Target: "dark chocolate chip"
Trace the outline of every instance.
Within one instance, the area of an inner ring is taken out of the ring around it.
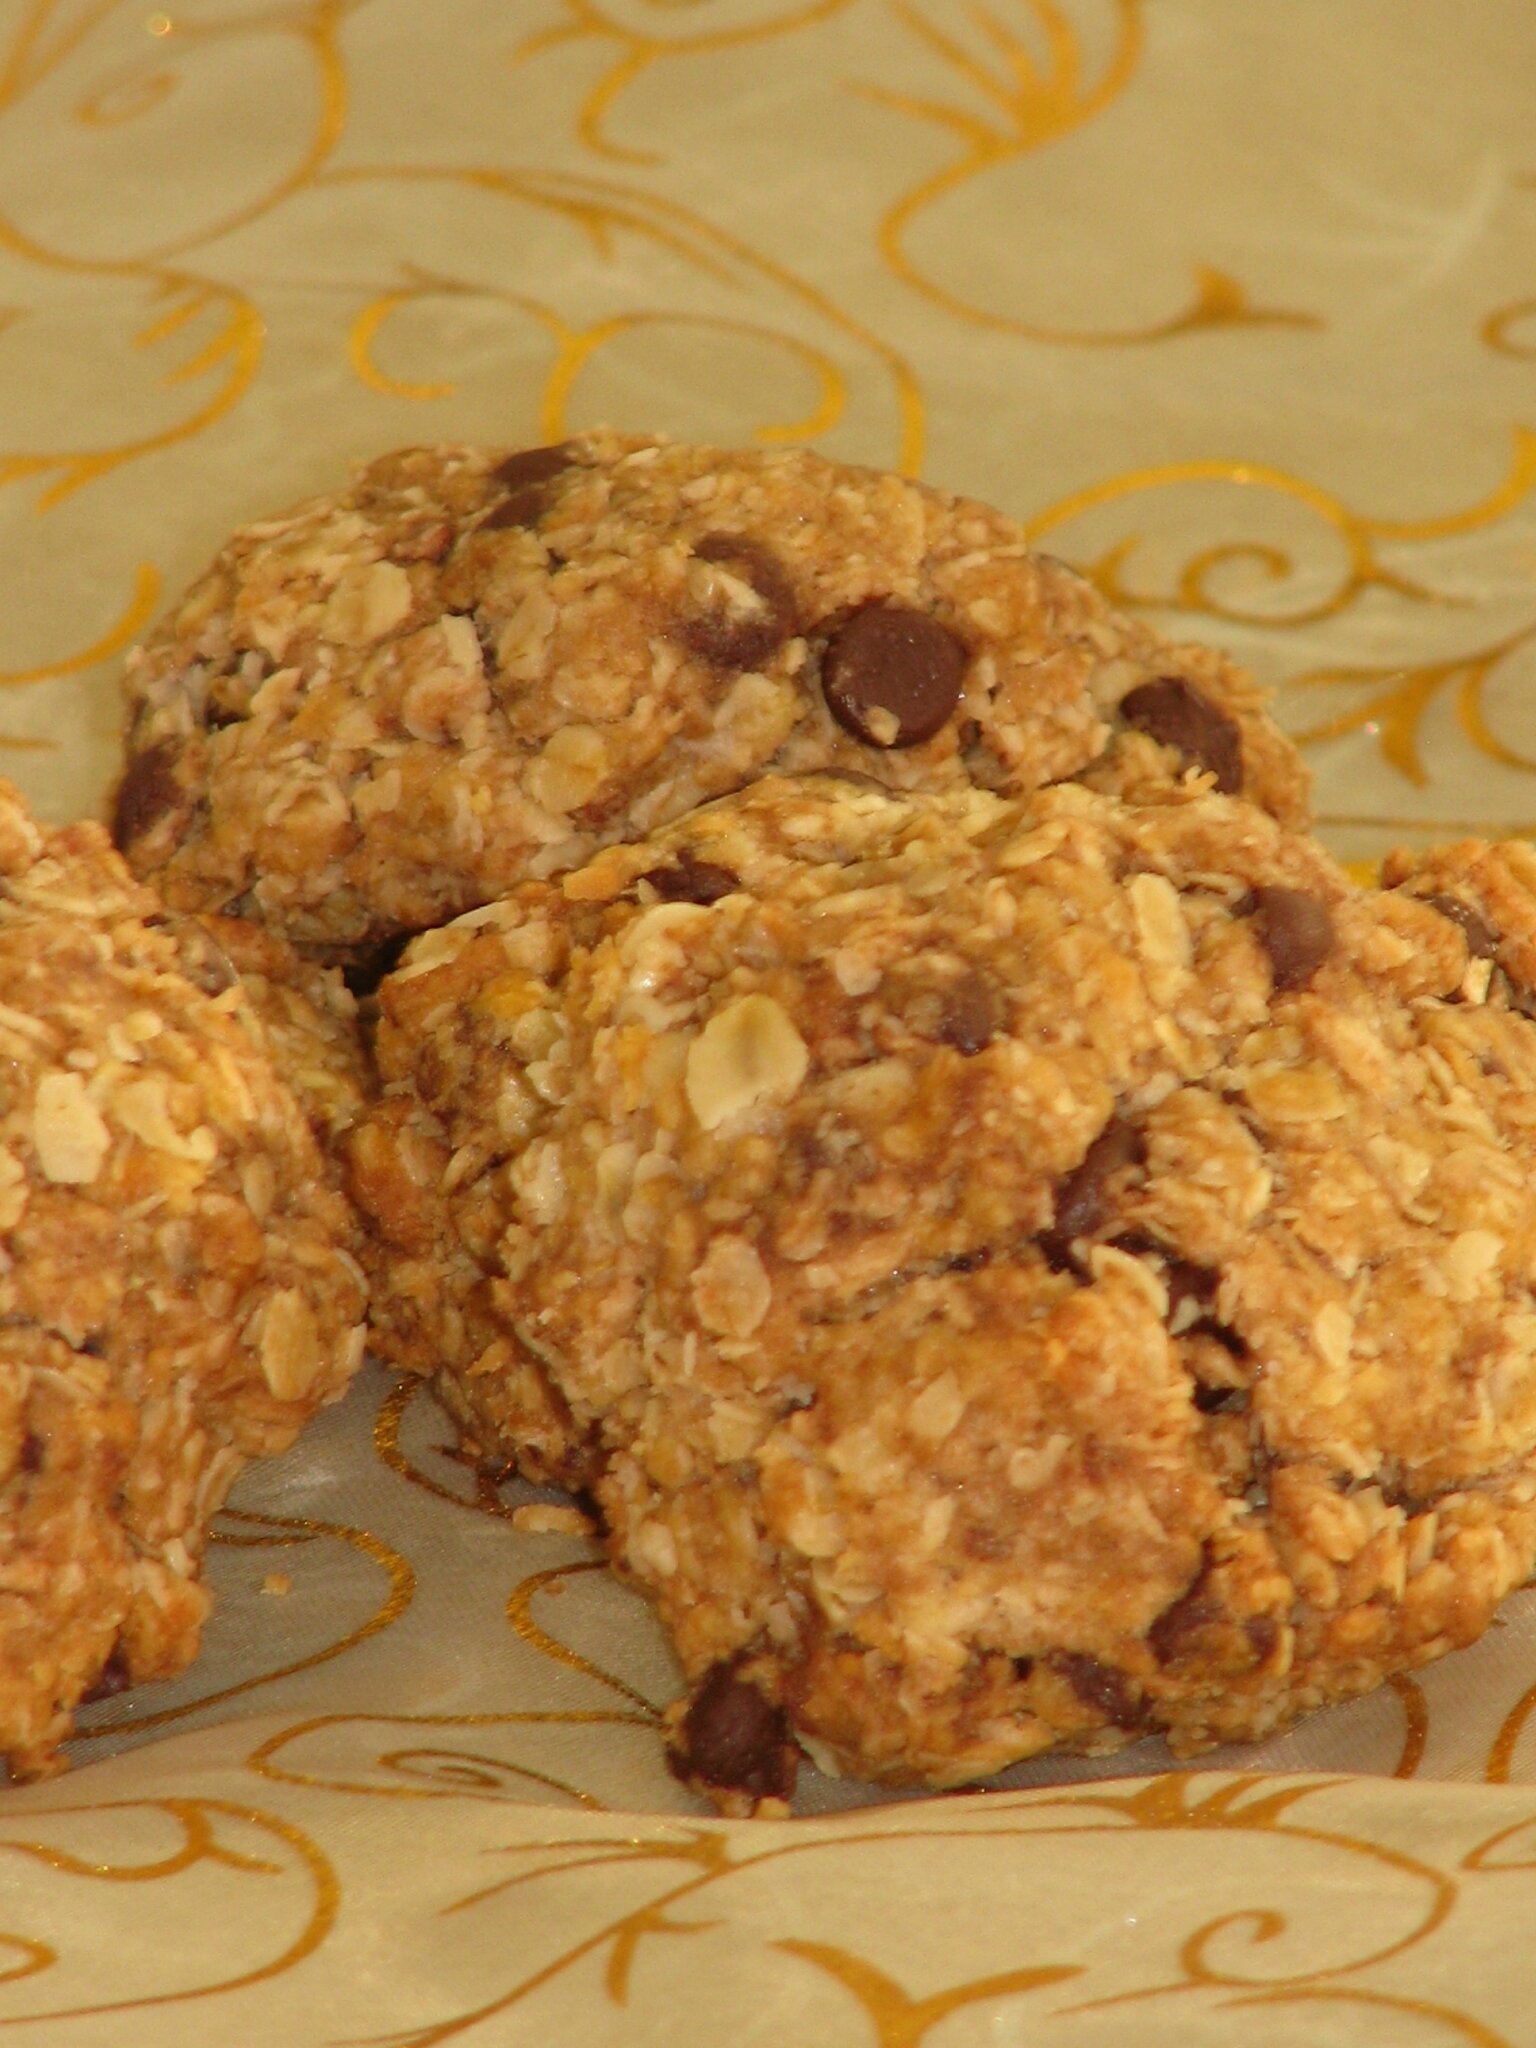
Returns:
[[[549,507],[549,492],[545,484],[529,484],[513,492],[499,503],[480,523],[480,531],[492,531],[516,527],[527,529],[535,526]]]
[[[1081,1163],[1057,1185],[1053,1232],[1066,1242],[1089,1233],[1102,1221],[1105,1183],[1124,1166],[1141,1163],[1145,1157],[1145,1145],[1139,1129],[1115,1114],[1089,1146]]]
[[[1051,1660],[1082,1703],[1101,1714],[1112,1726],[1129,1731],[1146,1726],[1146,1711],[1125,1673],[1088,1655],[1077,1653],[1061,1653]]]
[[[1192,1647],[1193,1640],[1201,1630],[1223,1618],[1222,1604],[1210,1591],[1210,1560],[1208,1556],[1191,1584],[1148,1628],[1146,1641],[1161,1665],[1173,1662]]]
[[[685,846],[671,863],[647,872],[642,878],[663,901],[710,905],[741,887],[739,877],[722,865],[697,859]]]
[[[480,531],[534,527],[549,508],[552,482],[571,467],[569,453],[565,445],[531,448],[511,455],[489,473],[488,482],[502,486],[506,494],[480,523]]]
[[[1434,894],[1423,899],[1427,905],[1458,926],[1463,931],[1468,953],[1472,958],[1491,959],[1495,957],[1498,947],[1498,934],[1474,908],[1460,899],[1444,894]]]
[[[769,1702],[757,1688],[735,1677],[733,1663],[715,1664],[691,1701],[682,1724],[678,1773],[721,1788],[738,1790],[758,1798],[788,1799],[794,1789],[795,1755],[789,1741],[787,1719],[782,1709]]]
[[[111,828],[114,845],[122,852],[152,829],[164,816],[175,810],[182,800],[174,772],[179,750],[175,740],[162,740],[131,759],[116,792]]]
[[[1185,759],[1210,772],[1220,793],[1237,795],[1243,787],[1243,756],[1241,730],[1234,719],[1181,677],[1164,676],[1135,687],[1120,703],[1120,713],[1129,723],[1162,744],[1176,748]]]
[[[694,653],[724,668],[748,669],[766,660],[796,629],[799,617],[792,587],[784,569],[770,551],[748,536],[712,531],[697,539],[692,550],[697,559],[720,566],[755,592],[760,605],[752,612],[738,614],[727,610],[690,615],[679,623],[676,634]]]
[[[937,1032],[939,1040],[968,1057],[974,1056],[990,1043],[998,1027],[997,1003],[991,986],[981,975],[973,972],[944,987],[942,994],[943,1009]]]
[[[1253,917],[1259,938],[1270,959],[1274,990],[1283,991],[1305,987],[1335,946],[1335,932],[1331,912],[1322,900],[1304,891],[1279,885],[1262,885],[1252,890],[1239,906],[1239,913]]]
[[[534,447],[514,452],[489,472],[489,480],[509,491],[515,491],[526,486],[547,482],[572,466],[570,451],[567,443]]]
[[[1028,1680],[1033,1672],[1035,1660],[1030,1656],[1019,1656],[1012,1660],[1016,1678],[1022,1682]]]
[[[129,1689],[131,1682],[125,1658],[120,1646],[115,1646],[103,1664],[93,1684],[81,1697],[80,1705],[89,1705],[114,1697]]]
[[[24,1473],[35,1474],[43,1468],[46,1448],[43,1439],[34,1432],[28,1430],[23,1436],[17,1459],[18,1468]]]
[[[855,610],[830,636],[822,663],[823,690],[832,715],[856,738],[881,748],[905,748],[927,741],[941,729],[959,704],[967,658],[965,646],[948,628],[927,614],[905,606],[876,601]]]

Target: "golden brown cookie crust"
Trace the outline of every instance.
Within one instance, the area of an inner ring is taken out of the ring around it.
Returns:
[[[821,776],[769,780],[418,941],[381,990],[384,1106],[358,1133],[367,1193],[395,1259],[382,1290],[405,1356],[442,1368],[449,1403],[484,1450],[597,1489],[618,1563],[654,1597],[691,1682],[674,1730],[683,1772],[746,1808],[781,1797],[789,1732],[847,1769],[891,1782],[960,1784],[1052,1747],[1099,1751],[1160,1730],[1179,1753],[1263,1734],[1475,1637],[1536,1551],[1536,1026],[1475,971],[1464,926],[1406,892],[1358,890],[1320,848],[1245,803],[1186,790],[1137,807],[1067,784],[1014,803],[972,790],[917,797]]]
[[[763,772],[848,767],[896,788],[980,785],[1017,792],[1071,776],[1129,795],[1199,773],[1296,823],[1306,810],[1305,774],[1249,677],[1217,653],[1167,644],[1058,563],[1030,554],[1019,526],[988,508],[891,475],[833,463],[806,450],[729,452],[594,431],[549,450],[411,449],[372,462],[346,488],[239,532],[128,667],[128,764],[116,802],[116,841],[175,909],[248,915],[325,959],[356,958],[649,829]]]
[[[0,1436],[0,1751],[21,1776],[48,1771],[82,1697],[180,1670],[194,1654],[208,1599],[197,1578],[209,1522],[246,1458],[284,1448],[319,1405],[339,1394],[362,1357],[364,1292],[353,1217],[326,1176],[307,1118],[275,1072],[257,1011],[234,976],[219,970],[206,934],[167,917],[91,823],[43,834],[8,785],[0,784]]]

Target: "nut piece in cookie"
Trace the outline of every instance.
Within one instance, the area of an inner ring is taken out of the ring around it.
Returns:
[[[209,1599],[198,1579],[209,1523],[246,1458],[284,1448],[319,1405],[338,1396],[362,1357],[364,1293],[352,1214],[328,1180],[308,1118],[277,1072],[259,1011],[207,929],[170,919],[130,875],[95,824],[44,834],[9,787],[0,784],[0,1502],[6,1597],[0,1608],[0,1751],[20,1777],[52,1771],[77,1704],[183,1668],[194,1654]]]
[[[895,789],[991,788],[1015,794],[1071,777],[1131,797],[1197,778],[1298,823],[1306,811],[1305,774],[1250,679],[1218,653],[1169,645],[1058,563],[1030,554],[1018,525],[986,507],[895,476],[835,463],[806,450],[734,452],[597,431],[537,449],[417,448],[380,458],[341,489],[239,531],[127,666],[127,765],[116,796],[114,837],[137,873],[154,881],[174,910],[252,917],[316,957],[371,973],[398,941],[534,879],[576,867],[604,845],[637,837],[764,772],[852,771]]]
[[[1401,889],[1362,891],[1314,844],[1251,805],[1189,785],[1137,806],[1068,783],[1013,801],[972,790],[909,795],[829,775],[764,779],[635,845],[616,847],[418,940],[380,989],[383,1103],[353,1134],[381,1219],[383,1311],[477,1443],[596,1492],[615,1559],[653,1597],[690,1681],[670,1724],[675,1768],[733,1812],[782,1803],[791,1737],[848,1771],[893,1783],[959,1785],[1051,1748],[1103,1751],[1158,1731],[1182,1754],[1271,1731],[1476,1637],[1536,1553],[1536,1025],[1494,984],[1466,922]],[[1509,854],[1423,887],[1459,891],[1493,932],[1533,930],[1536,875]]]

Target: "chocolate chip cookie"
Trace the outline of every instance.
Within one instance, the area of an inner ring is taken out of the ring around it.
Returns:
[[[1178,1754],[1261,1735],[1475,1638],[1536,1554],[1536,1031],[1518,998],[1536,905],[1532,862],[1489,853],[1478,876],[1372,892],[1256,806],[1190,784],[1136,805],[1067,782],[1016,800],[969,788],[914,794],[828,775],[767,779],[419,939],[380,989],[383,1102],[355,1133],[356,1184],[380,1226],[387,1318],[484,1454],[596,1491],[616,1561],[656,1601],[690,1683],[672,1718],[677,1769],[738,1812],[787,1798],[797,1747],[878,1781],[953,1786],[1054,1747],[1097,1752],[1161,1731]]]
[[[273,1067],[273,1040],[218,940],[268,956],[266,939],[167,917],[91,823],[43,834],[8,785],[0,784],[0,1606],[0,1750],[17,1776],[47,1773],[81,1699],[180,1670],[194,1654],[209,1598],[197,1578],[209,1523],[246,1458],[284,1448],[320,1404],[338,1395],[362,1357],[364,1295],[353,1216],[327,1177],[309,1119]],[[314,1116],[346,1093],[344,1016],[320,1025],[323,988],[268,994],[281,1053],[312,1083]]]
[[[321,958],[385,966],[400,935],[431,927],[532,877],[571,868],[604,844],[640,835],[762,772],[844,767],[896,789],[980,786],[1011,792],[1075,776],[1127,795],[1195,775],[1297,822],[1305,809],[1305,775],[1250,679],[1217,653],[1167,644],[1057,563],[1029,554],[1018,526],[992,510],[896,477],[840,465],[803,450],[726,452],[598,431],[549,449],[412,449],[369,464],[347,488],[240,531],[128,667],[128,764],[115,801],[116,842],[175,909],[248,915]]]

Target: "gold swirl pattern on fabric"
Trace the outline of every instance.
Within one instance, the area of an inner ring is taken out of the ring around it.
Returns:
[[[1024,34],[987,9],[974,12],[994,63],[990,66],[939,23],[952,15],[929,15],[907,0],[892,0],[891,12],[950,70],[955,84],[990,106],[982,115],[950,100],[904,93],[864,82],[856,90],[909,119],[927,122],[958,138],[960,153],[951,163],[916,184],[888,209],[879,227],[879,247],[893,274],[931,303],[954,317],[1031,341],[1095,348],[1146,345],[1203,330],[1239,326],[1317,327],[1321,322],[1315,314],[1254,306],[1243,284],[1212,265],[1196,264],[1191,298],[1182,309],[1149,325],[1098,330],[1065,328],[1024,320],[975,304],[937,282],[908,252],[913,223],[962,186],[1050,145],[1102,114],[1125,91],[1136,74],[1144,42],[1143,0],[1117,0],[1119,37],[1099,79],[1086,80],[1082,41],[1069,15],[1050,0],[1024,0],[1019,10],[1045,38],[1047,65],[1038,63]]]

